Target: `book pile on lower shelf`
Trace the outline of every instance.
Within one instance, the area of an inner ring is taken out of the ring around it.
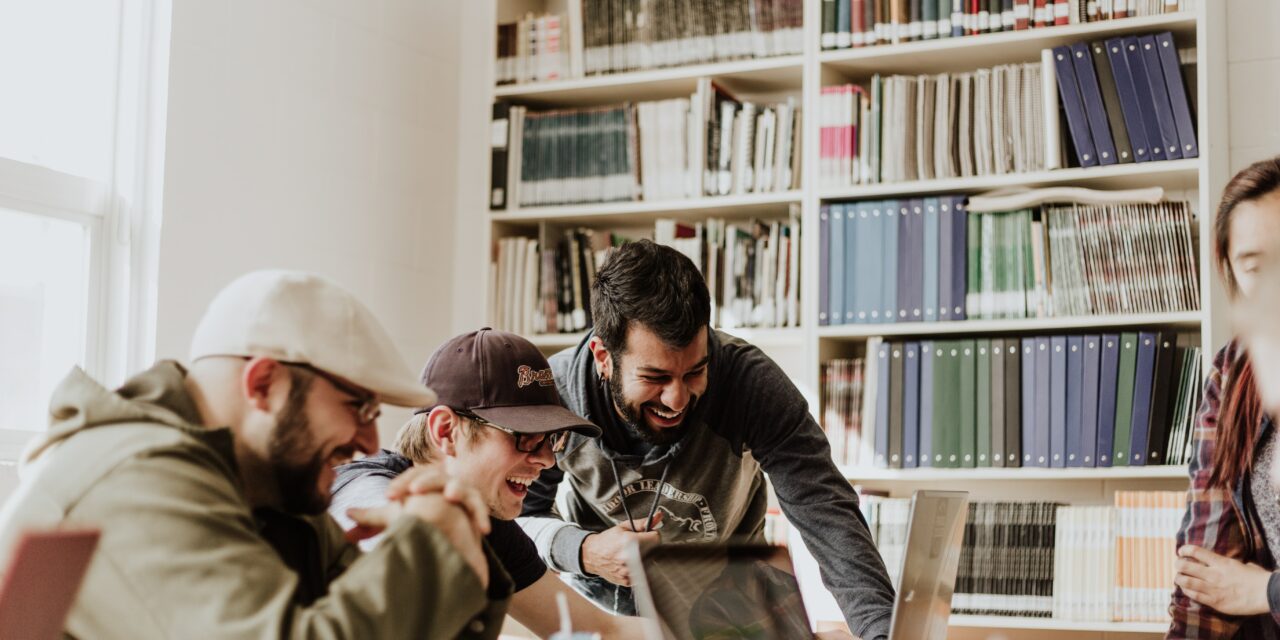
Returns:
[[[1076,166],[1085,167],[1198,157],[1193,107],[1187,85],[1194,72],[1185,68],[1170,31],[1152,35],[1132,36],[1042,50],[1042,62],[1002,65],[968,72],[907,76],[872,76],[866,86],[850,84],[823,87],[820,108],[820,186],[830,187],[1022,173]],[[1070,135],[1063,136],[1063,119]]]
[[[1167,608],[1173,587],[1174,540],[1185,506],[1185,492],[1117,491],[1112,505],[1072,506],[1049,502],[970,502],[952,605],[953,614],[1041,617],[1076,621],[1159,622],[1167,620]],[[894,584],[898,584],[907,531],[910,499],[863,494],[859,504]]]
[[[1199,306],[1195,235],[1196,221],[1187,202],[1085,206],[1070,204],[992,213],[966,212],[965,196],[947,195],[903,200],[836,202],[822,205],[819,216],[819,325],[1055,317],[1195,311]]]
[[[634,200],[656,201],[699,197],[789,191],[800,186],[801,133],[800,112],[793,99],[774,104],[739,100],[704,77],[691,97],[599,107],[533,111],[499,102],[494,108],[495,133],[492,160],[491,209]]]
[[[788,219],[729,221],[714,218],[695,224],[663,218],[655,222],[652,240],[673,247],[691,259],[706,279],[712,301],[712,325],[721,328],[754,327],[798,327],[800,323],[800,235],[799,206],[793,204]],[[497,240],[491,268],[492,326],[521,334],[572,333],[590,328],[590,291],[596,273],[606,258],[609,248],[627,242],[629,238],[613,233],[576,226],[548,236],[546,247],[530,237],[507,237]]]
[[[862,468],[1099,467],[1185,464],[1189,458],[1190,440],[1201,392],[1200,348],[1193,343],[1191,335],[1157,331],[1110,334],[1034,336],[888,342],[875,337],[868,341],[869,359],[831,360],[822,368],[823,422],[837,463]]]
[[[1192,9],[1194,0],[899,0],[823,0],[821,45],[823,49],[839,49],[984,34],[1155,15]]]

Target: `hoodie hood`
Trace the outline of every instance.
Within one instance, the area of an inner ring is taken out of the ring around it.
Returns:
[[[72,369],[55,390],[51,401],[49,430],[34,440],[22,458],[25,464],[37,459],[51,447],[81,431],[114,424],[144,422],[158,424],[178,429],[213,447],[234,466],[234,457],[229,428],[207,429],[202,426],[198,410],[185,385],[186,370],[175,361],[161,361],[149,369],[136,375],[115,391],[108,390],[78,367]]]

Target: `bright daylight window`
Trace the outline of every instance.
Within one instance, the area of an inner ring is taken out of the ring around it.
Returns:
[[[0,171],[0,461],[13,460],[25,439],[47,426],[49,398],[54,386],[75,366],[84,367],[91,375],[115,384],[137,349],[125,343],[136,333],[123,325],[136,320],[137,299],[147,281],[140,264],[142,224],[156,217],[147,211],[149,194],[159,187],[147,181],[155,173],[156,122],[163,126],[163,110],[156,115],[153,89],[165,87],[164,77],[154,78],[167,58],[168,20],[166,0],[0,0]]]

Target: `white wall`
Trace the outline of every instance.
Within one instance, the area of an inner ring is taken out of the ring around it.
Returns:
[[[1230,168],[1232,174],[1253,162],[1280,154],[1280,39],[1280,3],[1273,0],[1230,0],[1227,6],[1228,22],[1228,75],[1229,97]]]
[[[175,0],[173,14],[156,351],[158,357],[184,359],[191,334],[207,302],[219,288],[244,271],[267,267],[302,268],[329,276],[356,293],[386,325],[410,366],[417,371],[435,346],[452,334],[449,305],[452,299],[459,109],[459,18],[462,3],[455,0]],[[383,433],[393,432],[401,421],[394,414],[382,420]]]

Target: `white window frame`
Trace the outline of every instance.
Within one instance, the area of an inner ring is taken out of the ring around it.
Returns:
[[[85,371],[109,387],[119,386],[129,374],[149,366],[155,355],[155,322],[168,82],[168,66],[172,0],[120,0],[121,16],[118,40],[113,159],[107,184],[0,156],[0,208],[77,223],[87,230],[90,246],[85,360],[82,365]],[[22,449],[39,431],[0,428],[0,464],[14,464]]]

